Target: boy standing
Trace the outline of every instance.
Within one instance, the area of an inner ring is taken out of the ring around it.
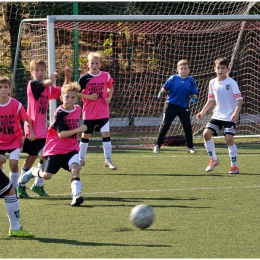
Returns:
[[[215,65],[214,70],[218,76],[209,82],[208,100],[204,107],[197,115],[197,119],[200,121],[215,101],[216,105],[213,111],[213,114],[209,123],[208,122],[203,133],[204,143],[210,159],[209,164],[206,169],[206,172],[210,172],[220,163],[215,151],[215,145],[213,140],[211,139],[212,135],[217,136],[219,133],[222,127],[224,127],[224,134],[228,147],[229,154],[231,162],[231,167],[230,174],[238,174],[239,172],[237,157],[237,148],[234,139],[236,124],[239,118],[239,114],[243,101],[242,96],[236,81],[228,76],[229,70],[229,61],[224,57],[220,57],[215,60]]]
[[[30,72],[33,78],[33,79],[29,81],[27,88],[27,113],[30,117],[32,121],[33,126],[36,139],[32,143],[28,138],[29,130],[27,124],[24,125],[25,137],[23,151],[29,155],[24,162],[22,167],[21,174],[23,174],[30,169],[37,158],[38,154],[42,153],[46,140],[47,133],[46,120],[48,109],[49,99],[58,99],[60,95],[61,91],[61,87],[53,86],[55,79],[58,75],[56,72],[51,75],[49,79],[45,79],[46,73],[46,63],[42,60],[32,60],[30,63]],[[36,176],[34,183],[30,189],[41,196],[49,196],[45,191],[43,187],[43,179]],[[25,185],[20,183],[18,187],[18,191],[20,198],[29,198]],[[65,79],[64,84],[68,83],[71,79],[71,70],[66,65],[65,70]],[[41,166],[43,160],[40,160],[39,167]]]
[[[105,166],[112,170],[116,170],[116,167],[111,159],[112,155],[112,146],[110,137],[109,114],[109,104],[111,101],[114,90],[113,84],[114,80],[113,79],[108,72],[100,71],[102,59],[101,53],[97,52],[90,52],[88,56],[88,63],[89,71],[81,76],[79,80],[79,84],[81,88],[79,95],[83,102],[83,117],[84,123],[87,127],[87,131],[82,134],[82,138],[80,144],[80,157],[81,165],[85,165],[85,157],[87,152],[89,141],[91,135],[94,131],[100,131],[102,135],[103,147],[104,155],[105,159],[104,166]]]
[[[61,101],[64,103],[56,109],[54,115],[54,119],[51,125],[48,129],[48,133],[43,153],[45,159],[43,171],[41,167],[33,167],[27,172],[19,177],[19,182],[24,184],[34,177],[39,177],[48,180],[62,168],[72,173],[71,186],[73,199],[72,199],[71,206],[78,206],[83,203],[83,198],[81,195],[81,187],[79,165],[80,165],[79,158],[79,154],[78,133],[88,130],[85,125],[80,126],[81,109],[79,105],[75,105],[78,99],[78,91],[80,90],[80,86],[75,82],[63,85],[61,91]]]
[[[177,64],[177,70],[178,74],[172,75],[166,82],[162,87],[161,92],[167,92],[167,101],[164,108],[163,120],[160,126],[159,131],[153,152],[156,153],[160,153],[160,149],[162,144],[163,144],[164,138],[172,123],[177,114],[183,126],[187,143],[188,153],[197,153],[193,147],[193,142],[192,129],[190,117],[189,103],[189,99],[192,94],[193,99],[197,99],[198,92],[195,80],[188,74],[190,73],[189,62],[186,60],[180,60]]]
[[[10,225],[9,234],[10,237],[31,237],[35,236],[33,234],[29,232],[24,230],[21,226],[20,221],[20,207],[19,202],[15,193],[14,187],[12,183],[0,168],[0,197],[4,197],[6,211],[7,213]],[[6,158],[4,155],[0,154],[0,164],[4,164],[6,162]]]
[[[5,77],[0,77],[0,154],[4,155],[9,152],[10,178],[16,190],[17,188],[17,183],[19,175],[18,162],[20,155],[22,144],[22,138],[23,134],[20,121],[26,121],[28,124],[29,133],[28,131],[28,138],[30,141],[34,141],[35,137],[30,117],[27,114],[22,104],[17,100],[9,96],[11,89],[11,82],[9,78]],[[0,167],[2,170],[3,163],[0,162]]]

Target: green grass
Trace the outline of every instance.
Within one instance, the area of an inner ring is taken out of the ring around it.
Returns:
[[[113,159],[119,170],[113,172],[103,166],[104,159],[102,150],[89,150],[87,157],[86,165],[83,169],[81,175],[85,200],[82,206],[74,208],[70,206],[71,199],[70,192],[70,173],[61,170],[50,180],[44,182],[46,191],[52,196],[44,199],[29,191],[31,199],[24,200],[20,199],[22,224],[25,229],[35,233],[35,238],[31,239],[10,238],[7,236],[9,225],[6,213],[4,209],[4,200],[0,199],[0,258],[260,258],[260,249],[259,245],[260,233],[259,166],[259,151],[260,145],[238,145],[240,175],[229,175],[230,165],[228,153],[226,145],[218,145],[216,150],[221,163],[211,174],[204,172],[209,160],[203,145],[197,147],[198,154],[187,154],[185,147],[163,147],[160,154],[153,154],[151,148],[147,149],[122,150],[118,149],[113,149]],[[129,220],[130,211],[135,205],[144,203],[152,206],[156,216],[153,226],[145,230],[140,230],[132,225]],[[24,154],[19,161],[22,165]],[[33,181],[29,181],[29,188]]]

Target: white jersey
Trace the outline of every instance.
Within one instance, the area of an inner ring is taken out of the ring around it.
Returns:
[[[234,112],[237,105],[237,101],[243,98],[239,89],[238,85],[236,81],[229,77],[228,77],[223,81],[219,82],[217,77],[210,81],[209,85],[208,100],[215,100],[216,104],[216,105],[213,111],[212,119],[215,119],[225,121],[231,121],[231,118]]]

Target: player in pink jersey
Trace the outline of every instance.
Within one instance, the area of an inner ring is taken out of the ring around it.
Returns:
[[[29,81],[27,88],[27,113],[30,117],[32,121],[33,126],[36,139],[32,143],[28,138],[29,130],[26,124],[24,126],[25,135],[25,139],[23,147],[23,152],[28,154],[28,156],[24,162],[21,171],[22,175],[30,169],[37,158],[39,153],[41,155],[46,141],[47,131],[46,120],[49,102],[50,99],[58,99],[60,95],[61,91],[61,87],[53,86],[55,80],[58,75],[56,72],[51,75],[49,79],[45,79],[46,73],[46,63],[42,60],[32,60],[30,63],[30,71],[33,79]],[[32,184],[31,190],[41,196],[49,196],[43,187],[43,178],[36,177],[33,186]],[[18,193],[21,198],[29,198],[26,188],[24,184],[19,184],[18,189]],[[64,84],[70,82],[71,78],[71,69],[66,66],[64,70],[65,72],[65,77]],[[43,160],[41,159],[37,166],[41,166]]]
[[[204,107],[197,115],[197,119],[200,121],[212,105],[216,102],[216,105],[213,111],[213,114],[209,123],[208,122],[203,133],[205,147],[210,158],[210,162],[206,169],[206,173],[213,170],[215,166],[219,165],[219,160],[216,154],[214,141],[211,139],[212,135],[217,136],[219,133],[222,127],[224,127],[224,134],[228,147],[229,154],[231,162],[231,167],[230,174],[238,174],[239,172],[237,157],[237,148],[234,139],[236,123],[239,119],[239,114],[242,106],[243,100],[242,96],[236,81],[228,76],[229,70],[229,62],[226,58],[220,57],[215,60],[215,65],[214,69],[217,75],[217,77],[211,80],[209,84],[208,100]]]
[[[40,167],[33,167],[23,175],[20,175],[19,182],[25,184],[32,178],[38,176],[46,180],[51,179],[52,175],[57,173],[61,167],[62,168],[71,172],[72,176],[71,182],[72,196],[73,196],[71,206],[78,206],[83,203],[83,198],[81,195],[80,166],[79,155],[78,133],[86,131],[87,129],[86,125],[80,126],[81,108],[79,105],[75,105],[78,99],[78,91],[81,89],[77,82],[67,84],[63,85],[61,92],[61,99],[64,103],[55,110],[54,119],[51,125],[48,129],[48,133],[43,153],[44,159],[44,170]]]
[[[4,197],[5,206],[10,225],[9,234],[9,236],[14,237],[12,236],[21,237],[32,237],[35,236],[31,233],[22,229],[20,222],[20,207],[19,202],[16,195],[13,183],[8,178],[0,168],[0,197]],[[0,164],[4,164],[6,162],[6,158],[4,155],[0,154]]]
[[[11,89],[11,82],[9,78],[5,77],[0,77],[0,154],[4,155],[9,152],[10,178],[16,190],[17,186],[17,182],[19,175],[18,162],[20,155],[22,144],[22,138],[23,134],[20,122],[21,120],[28,123],[30,133],[27,138],[32,141],[35,140],[35,137],[30,117],[27,114],[22,104],[17,100],[9,96]],[[0,168],[2,168],[2,164],[0,161]]]
[[[114,90],[113,84],[114,80],[113,79],[108,72],[100,71],[102,58],[101,54],[98,52],[91,52],[88,56],[88,63],[89,71],[81,76],[79,80],[79,84],[81,88],[79,95],[83,102],[83,116],[84,124],[89,128],[82,134],[82,138],[80,142],[80,161],[81,165],[85,165],[85,158],[87,151],[91,134],[95,131],[97,132],[100,131],[102,135],[103,147],[104,155],[105,159],[104,166],[108,167],[112,170],[116,170],[116,167],[111,159],[112,155],[112,146],[110,137],[109,114],[109,104],[112,98]]]

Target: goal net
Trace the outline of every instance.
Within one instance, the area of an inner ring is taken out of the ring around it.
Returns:
[[[208,87],[209,81],[216,76],[213,69],[215,58],[225,56],[231,61],[232,67],[230,76],[237,81],[243,96],[244,102],[237,128],[237,136],[246,137],[257,137],[260,133],[260,108],[259,87],[260,73],[259,69],[260,51],[260,21],[254,21],[186,21],[161,21],[154,19],[154,21],[102,21],[86,22],[66,21],[66,15],[62,22],[54,22],[55,43],[54,56],[55,68],[61,75],[57,81],[57,85],[62,85],[64,77],[63,68],[66,64],[74,68],[74,81],[87,70],[87,54],[92,51],[102,52],[104,59],[101,70],[108,71],[115,80],[115,90],[110,107],[110,121],[113,144],[136,145],[152,145],[157,135],[162,118],[165,96],[157,102],[157,95],[163,84],[172,74],[176,73],[177,62],[182,59],[187,59],[191,65],[191,76],[196,80],[199,92],[199,98],[196,105],[190,103],[191,118],[194,137],[200,139],[205,126],[212,114],[211,109],[200,122],[196,120],[196,115],[202,108],[207,101]],[[47,20],[23,22],[20,32],[21,36],[21,48],[19,54],[26,72],[29,76],[29,63],[32,58],[43,59],[48,65],[48,32]],[[167,134],[167,136],[184,136],[184,131],[177,116]],[[14,95],[18,95],[26,107],[26,88],[17,90],[14,86]]]

